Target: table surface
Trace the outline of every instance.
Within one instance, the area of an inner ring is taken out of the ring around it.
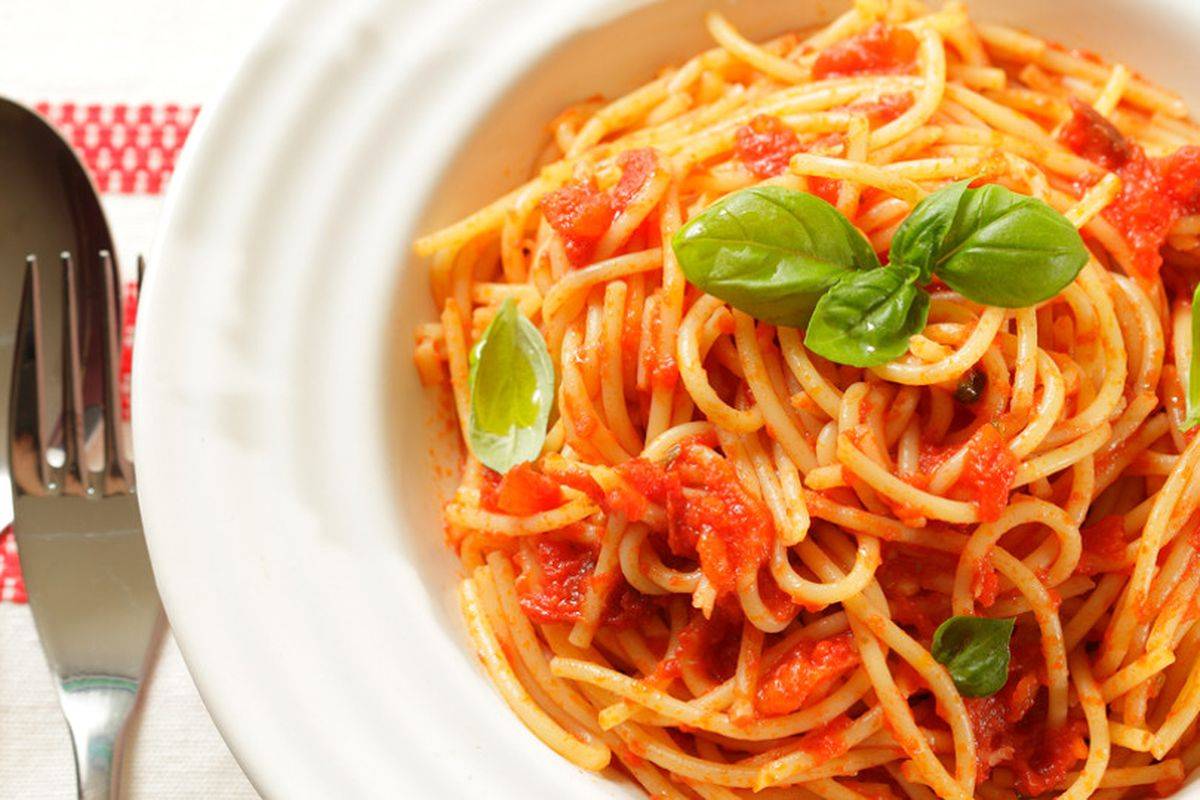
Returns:
[[[278,2],[273,0],[8,0],[0,5],[0,94],[25,102],[202,105],[212,100]],[[242,799],[258,797],[224,744],[205,709],[169,632],[158,654],[139,715],[132,721],[125,768],[126,800]],[[71,746],[37,639],[29,609],[24,605],[0,602],[0,797],[34,800],[75,797]],[[124,264],[132,264],[136,254],[149,252],[162,202],[161,195],[117,194],[103,198]]]

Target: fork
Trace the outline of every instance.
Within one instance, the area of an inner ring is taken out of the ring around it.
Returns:
[[[27,261],[13,378],[10,436],[15,534],[30,606],[72,737],[79,799],[86,800],[117,798],[123,737],[160,630],[161,607],[149,562],[135,492],[134,466],[120,411],[120,312],[116,266],[108,252],[101,252],[98,268],[80,273],[70,253],[61,254],[59,275],[45,275],[33,255]],[[43,296],[43,282],[63,284],[57,297]]]

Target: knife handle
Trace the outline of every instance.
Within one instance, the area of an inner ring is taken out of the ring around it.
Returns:
[[[71,731],[75,760],[79,800],[117,800],[123,738],[126,722],[136,700],[137,683],[124,678],[91,677],[66,681],[60,686],[60,702]]]

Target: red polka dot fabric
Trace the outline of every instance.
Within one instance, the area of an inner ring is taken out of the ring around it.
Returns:
[[[56,127],[77,152],[103,195],[158,195],[164,192],[175,167],[177,157],[191,129],[199,108],[174,104],[90,104],[41,102],[35,105],[36,110]],[[0,602],[26,603],[27,599],[14,538],[7,526],[0,533]],[[126,285],[121,301],[123,308],[122,354],[120,372],[122,394],[121,411],[124,420],[130,417],[129,392],[133,329],[137,311],[137,286]]]
[[[23,603],[27,601],[24,583],[21,574],[15,541],[10,529],[6,528],[0,536],[0,602],[8,602]]]
[[[88,104],[43,102],[36,105],[36,110],[53,124],[76,150],[91,173],[100,191],[111,194],[161,194],[174,170],[177,156],[195,120],[200,107],[171,104]]]

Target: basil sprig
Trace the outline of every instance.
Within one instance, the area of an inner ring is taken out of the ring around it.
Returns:
[[[469,444],[474,455],[487,467],[503,474],[518,463],[538,458],[543,446],[554,396],[554,369],[545,343],[538,329],[521,314],[512,298],[505,301],[470,354],[470,391]]]
[[[774,324],[798,327],[807,323],[820,297],[847,273],[879,267],[879,259],[862,233],[832,205],[814,195],[777,186],[757,186],[728,195],[682,226],[672,243],[683,272],[690,282],[756,318]]]
[[[854,366],[872,366],[901,356],[908,349],[908,338],[923,330],[931,301],[928,293],[915,285],[916,271],[902,266],[897,268],[877,269],[853,273],[840,280],[819,300],[808,327],[805,342],[809,349],[822,354],[836,354],[838,362]]]
[[[969,616],[953,616],[941,623],[934,633],[931,650],[934,659],[945,666],[961,694],[970,697],[990,696],[1003,688],[1007,680],[1010,657],[1010,641],[1014,626],[1014,619],[997,619]]]
[[[896,232],[890,250],[890,260],[919,268],[923,276],[935,275],[963,296],[982,304],[1011,308],[1022,308],[1047,300],[1073,281],[1089,258],[1077,229],[1061,214],[1038,198],[1017,194],[997,183],[972,189],[963,181],[950,185],[922,200]]]
[[[910,337],[924,328],[929,308],[929,295],[921,286],[935,276],[969,299],[982,304],[1014,308],[1030,306],[1050,298],[1067,286],[1087,262],[1088,253],[1078,232],[1068,220],[1044,202],[992,184],[973,189],[966,180],[945,187],[922,200],[895,233],[889,253],[889,267],[876,275],[881,263],[863,236],[835,207],[810,194],[775,186],[761,186],[730,194],[687,223],[674,237],[673,246],[685,277],[702,290],[759,319],[778,325],[808,326],[805,344],[814,352],[834,362],[863,367],[881,365],[905,353]]]
[[[1191,341],[1192,349],[1187,378],[1188,382],[1186,398],[1186,416],[1182,428],[1185,432],[1200,423],[1200,285],[1198,285],[1193,296],[1191,311]]]

